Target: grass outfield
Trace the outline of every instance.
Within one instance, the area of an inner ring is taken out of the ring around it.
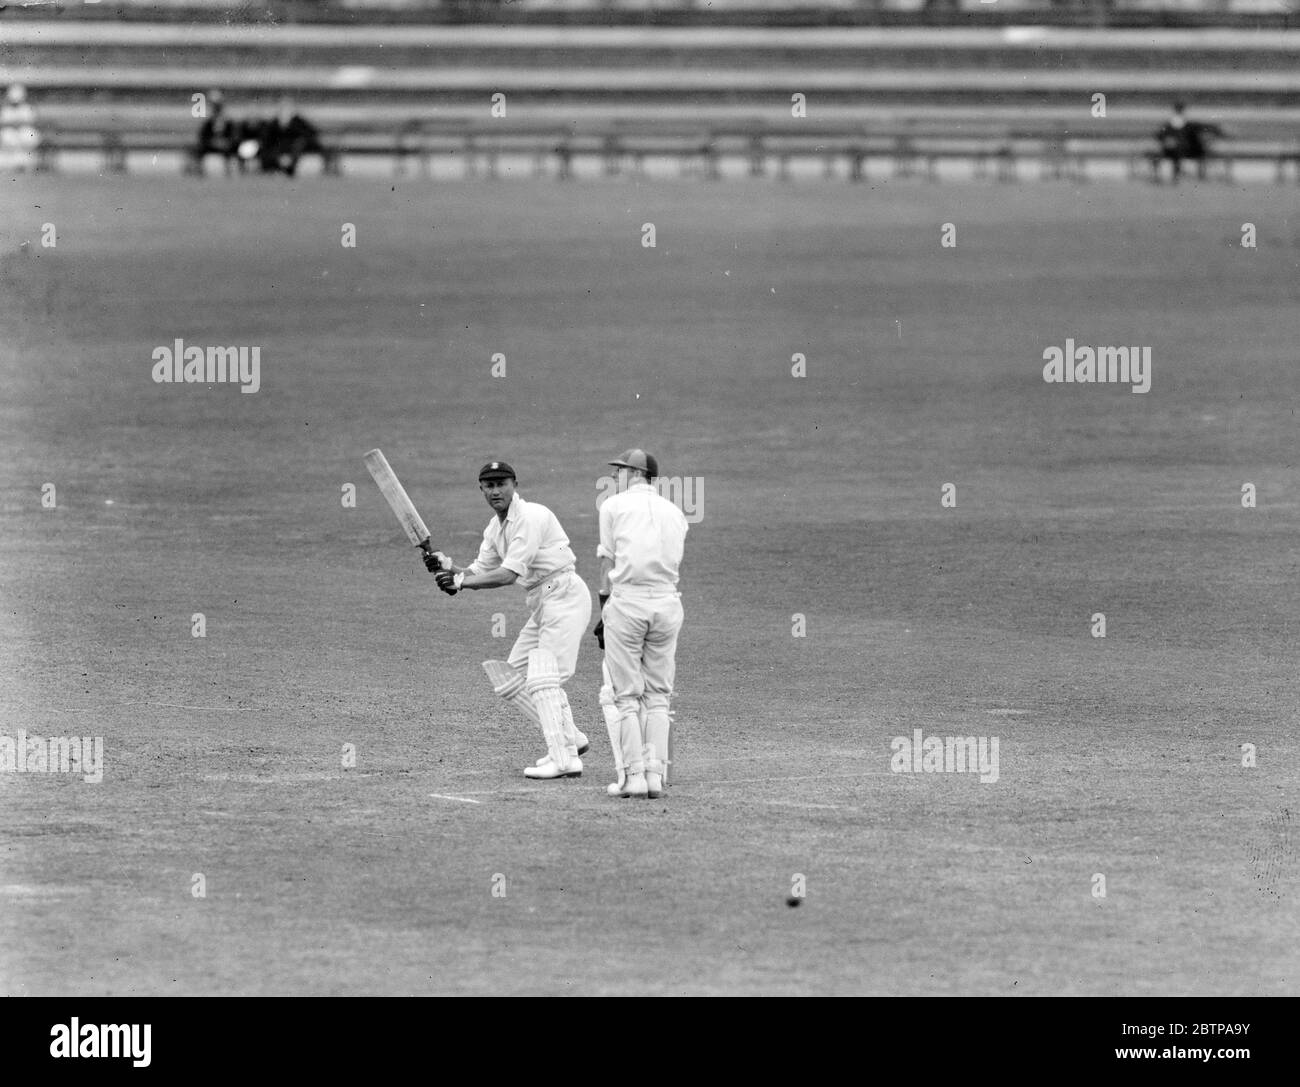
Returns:
[[[1294,994],[1300,991],[1296,487],[1300,233],[1292,191],[1234,187],[532,183],[418,185],[37,178],[0,188],[0,616],[5,683],[0,734],[104,737],[103,783],[68,774],[0,773],[0,991],[9,994],[495,993]],[[594,589],[597,483],[611,454],[640,443],[658,454],[667,474],[702,479],[700,515],[687,540],[677,703],[677,782],[662,803],[608,800],[612,762],[596,704],[600,656],[588,638],[569,693],[593,746],[581,781],[532,784],[519,774],[542,744],[491,696],[478,662],[505,653],[524,616],[519,589],[443,598],[415,558],[360,460],[382,445],[443,547],[464,562],[490,514],[473,481],[483,460],[505,457],[520,471],[520,492],[555,509]],[[1152,347],[1152,391],[1044,383],[1043,349],[1077,343]],[[260,346],[260,390],[153,383],[151,352],[180,338],[188,344]],[[890,772],[892,739],[922,733],[999,738],[999,776]],[[807,880],[801,907],[786,905],[797,873]],[[957,248],[940,248],[941,224],[955,223]],[[1240,246],[1244,222],[1256,224],[1258,249]]]

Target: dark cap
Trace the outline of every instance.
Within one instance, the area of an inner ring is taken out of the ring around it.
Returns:
[[[517,479],[514,469],[508,463],[501,461],[493,461],[483,466],[478,477],[480,482],[488,480],[496,480],[508,478]]]
[[[617,459],[608,462],[611,466],[633,468],[644,472],[651,478],[658,477],[658,463],[655,457],[638,448],[634,448],[626,451]]]

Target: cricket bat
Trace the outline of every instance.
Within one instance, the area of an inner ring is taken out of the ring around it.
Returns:
[[[364,455],[365,464],[412,543],[427,553],[432,553],[434,549],[430,546],[430,533],[382,451],[374,448]]]

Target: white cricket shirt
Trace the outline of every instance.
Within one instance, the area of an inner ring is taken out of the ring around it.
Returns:
[[[600,541],[596,555],[614,561],[610,578],[612,590],[622,589],[632,593],[662,593],[676,590],[688,524],[684,515],[674,504],[658,494],[649,483],[639,479],[623,492],[610,497],[601,505],[599,513]]]
[[[513,495],[504,523],[494,514],[485,529],[478,556],[465,570],[477,574],[503,567],[516,573],[519,585],[529,591],[559,570],[575,565],[576,557],[558,520],[549,508],[537,503],[525,502],[517,492]]]

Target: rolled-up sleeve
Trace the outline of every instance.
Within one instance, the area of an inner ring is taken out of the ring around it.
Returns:
[[[502,565],[502,560],[486,531],[480,547],[478,555],[469,566],[465,567],[466,572],[473,574],[479,574],[493,570]]]

